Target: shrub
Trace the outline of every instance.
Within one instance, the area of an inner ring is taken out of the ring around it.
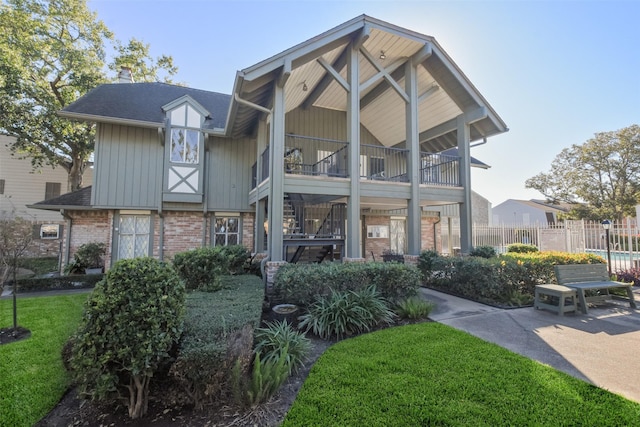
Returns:
[[[622,282],[629,283],[633,283],[634,286],[640,286],[640,268],[629,268],[631,269],[616,271],[616,280]]]
[[[374,326],[380,323],[392,323],[395,314],[388,308],[387,303],[380,295],[372,285],[365,289],[357,291],[348,291],[340,292],[331,290],[331,296],[318,298],[316,302],[310,306],[307,313],[301,316],[299,328],[305,328],[306,332],[311,331],[322,338],[327,339],[334,336],[340,338],[368,331]]]
[[[257,329],[255,336],[256,344],[255,352],[260,354],[263,362],[269,362],[280,357],[285,357],[285,362],[289,372],[297,369],[302,366],[310,350],[310,341],[301,333],[293,329],[291,325],[285,321],[282,322],[277,321],[267,323],[266,327]],[[286,352],[281,351],[286,348]]]
[[[222,279],[223,289],[215,293],[193,292],[188,295],[186,301],[186,311],[184,331],[175,363],[171,366],[170,374],[180,385],[190,401],[198,410],[207,403],[222,396],[227,389],[230,374],[236,363],[240,363],[243,369],[248,369],[252,356],[254,329],[259,325],[264,297],[264,288],[260,279],[252,275],[226,276]]]
[[[414,296],[401,301],[397,304],[396,311],[399,317],[406,319],[420,319],[427,318],[433,309],[434,308],[434,304],[417,296]]]
[[[478,246],[474,248],[473,249],[469,255],[472,256],[480,257],[485,258],[492,258],[497,256],[497,254],[495,248],[491,246]]]
[[[185,282],[187,289],[205,289],[209,291],[214,291],[220,289],[219,277],[223,275],[229,275],[241,272],[250,255],[246,248],[240,245],[234,245],[230,246],[225,246],[205,247],[179,253],[174,256],[173,263],[180,276]]]
[[[538,252],[538,248],[534,245],[530,244],[519,243],[515,243],[507,246],[507,253],[527,253]]]
[[[184,313],[184,287],[177,274],[171,266],[151,258],[139,258],[118,261],[97,286],[87,302],[81,325],[76,335],[71,364],[81,392],[95,399],[122,398],[131,418],[137,418],[145,414],[147,409],[149,381],[162,364],[169,359],[169,350],[180,337]]]
[[[19,292],[28,292],[65,289],[71,289],[92,288],[105,277],[102,273],[96,275],[61,276],[55,277],[45,277],[22,279],[18,280],[18,288]]]
[[[395,263],[371,263],[328,263],[308,265],[298,264],[287,264],[279,268],[274,281],[273,290],[275,301],[290,303],[305,307],[310,306],[318,296],[328,296],[332,289],[339,292],[349,290],[358,291],[363,290],[370,286],[374,286],[387,301],[395,302],[416,294],[421,282],[420,272],[413,266]]]
[[[99,242],[90,242],[92,243],[87,243],[80,246],[74,256],[77,264],[80,264],[81,268],[100,268],[104,266],[102,257],[106,254],[106,244]]]
[[[58,257],[39,257],[37,258],[21,258],[18,262],[18,266],[32,271],[37,275],[58,271]]]

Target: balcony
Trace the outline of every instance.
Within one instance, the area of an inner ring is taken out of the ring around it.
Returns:
[[[284,173],[296,175],[346,178],[350,176],[348,165],[349,142],[287,134],[285,144]],[[409,182],[408,173],[408,160],[409,150],[374,145],[360,144],[360,150],[359,175],[361,180],[385,181],[390,182]],[[433,153],[420,152],[420,184],[460,187],[459,172],[459,157]],[[262,167],[259,172],[255,163],[252,168],[252,188],[255,188],[258,183],[269,177],[269,146],[261,153]]]

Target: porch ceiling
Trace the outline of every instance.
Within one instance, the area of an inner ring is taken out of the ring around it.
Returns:
[[[351,40],[364,39],[359,62],[359,81],[361,90],[360,115],[361,123],[384,145],[388,147],[404,143],[405,138],[405,101],[396,89],[405,90],[405,63],[426,50],[418,68],[419,126],[422,146],[425,151],[438,152],[457,145],[455,118],[464,113],[476,120],[471,125],[472,141],[507,131],[505,124],[432,37],[418,34],[366,16],[361,16],[344,24],[238,73],[233,93],[241,98],[267,108],[271,108],[274,87],[284,67],[291,66],[291,72],[284,87],[287,112],[299,108],[318,107],[346,112],[347,105],[347,91],[326,68],[329,64],[346,82],[346,48]],[[233,100],[226,129],[230,136],[240,136],[254,133],[261,112]],[[397,85],[393,85],[385,78],[379,78],[386,72]],[[368,79],[379,76],[373,83]],[[385,59],[379,58],[383,52]]]

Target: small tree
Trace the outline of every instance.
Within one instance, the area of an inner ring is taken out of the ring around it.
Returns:
[[[0,294],[2,293],[5,282],[10,273],[12,274],[13,284],[13,328],[17,329],[17,301],[16,297],[18,284],[17,283],[18,259],[24,255],[33,239],[32,223],[23,218],[11,215],[0,217]]]
[[[150,379],[163,363],[169,359],[169,352],[173,344],[179,340],[182,331],[185,308],[185,288],[174,269],[168,265],[152,258],[139,258],[118,261],[108,272],[105,278],[95,288],[86,305],[82,323],[75,337],[71,365],[82,393],[94,399],[121,399],[128,408],[129,416],[135,420],[147,412]]]

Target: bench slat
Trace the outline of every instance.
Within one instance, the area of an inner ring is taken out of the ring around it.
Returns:
[[[586,282],[599,282],[610,281],[606,265],[604,264],[577,264],[573,265],[558,265],[554,266],[556,277],[558,284],[563,285],[567,283]]]

